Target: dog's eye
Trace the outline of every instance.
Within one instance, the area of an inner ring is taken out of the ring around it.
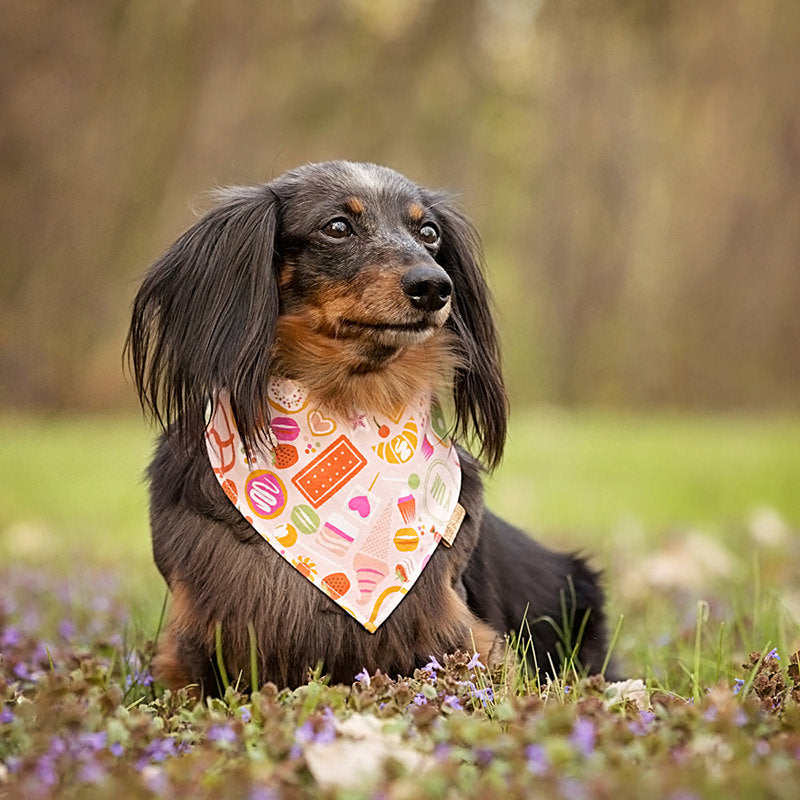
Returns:
[[[427,223],[422,226],[419,232],[419,236],[423,243],[429,245],[433,245],[438,243],[440,239],[440,232],[436,225],[432,223]]]
[[[327,236],[331,238],[340,239],[345,238],[353,234],[353,230],[349,221],[343,218],[335,218],[327,223],[322,229],[322,232]]]

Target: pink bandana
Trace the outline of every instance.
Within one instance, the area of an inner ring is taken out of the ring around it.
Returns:
[[[271,379],[268,399],[275,412],[270,421],[272,449],[247,455],[233,421],[228,394],[220,394],[205,433],[211,465],[225,493],[253,528],[284,558],[372,633],[386,620],[418,578],[442,537],[450,545],[464,514],[458,503],[461,475],[457,451],[448,438],[442,414],[427,395],[416,398],[393,416],[359,415],[344,421],[309,403],[304,387],[284,379]]]

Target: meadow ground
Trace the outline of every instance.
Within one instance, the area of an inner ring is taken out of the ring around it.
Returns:
[[[615,660],[630,681],[613,685],[566,670],[560,680],[539,686],[521,671],[488,674],[469,652],[435,662],[411,676],[357,675],[348,686],[330,686],[318,675],[294,693],[268,684],[251,696],[237,693],[234,675],[225,699],[200,706],[153,683],[148,667],[166,593],[150,558],[142,474],[152,444],[139,419],[0,417],[0,798],[71,797],[387,797],[604,797],[680,798],[728,796],[794,798],[800,781],[800,674],[794,653],[800,648],[800,421],[748,418],[593,415],[541,410],[515,417],[504,466],[489,482],[490,505],[552,546],[582,550],[605,572]]]

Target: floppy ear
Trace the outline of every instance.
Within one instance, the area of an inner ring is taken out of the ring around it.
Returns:
[[[428,193],[426,200],[441,223],[442,244],[436,259],[449,274],[453,282],[453,308],[447,324],[456,334],[461,348],[461,364],[457,369],[453,390],[453,396],[456,414],[456,436],[477,436],[480,443],[479,458],[491,469],[497,466],[502,457],[506,436],[508,413],[508,401],[502,374],[497,334],[490,306],[492,301],[483,273],[483,261],[479,237],[472,224],[444,193]]]
[[[202,444],[206,405],[222,388],[230,391],[233,412],[247,447],[258,440],[259,423],[267,418],[267,377],[279,306],[274,251],[277,222],[276,199],[268,185],[223,190],[221,203],[192,226],[151,266],[136,297],[125,349],[142,406],[163,426],[175,428],[187,449]]]

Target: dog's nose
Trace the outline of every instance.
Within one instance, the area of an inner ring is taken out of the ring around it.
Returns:
[[[429,312],[437,311],[445,306],[452,294],[452,282],[443,269],[437,267],[423,266],[410,269],[401,279],[401,286],[415,308]]]

